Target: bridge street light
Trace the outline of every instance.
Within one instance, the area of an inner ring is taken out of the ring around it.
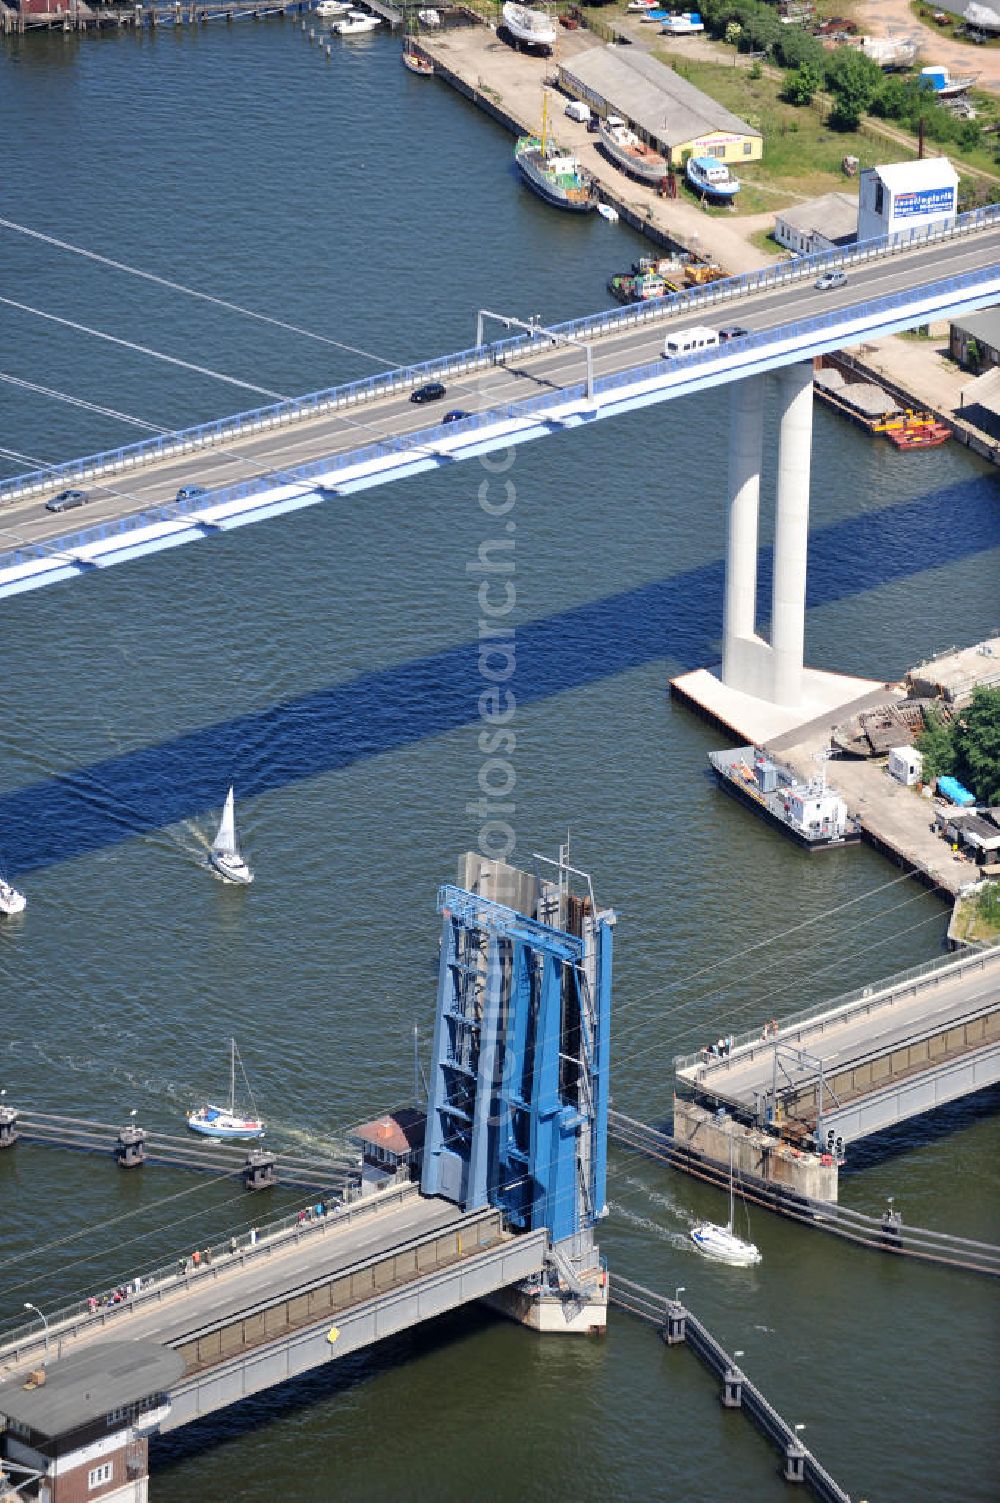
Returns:
[[[50,1352],[49,1343],[49,1323],[45,1315],[36,1305],[31,1302],[24,1302],[24,1308],[35,1313],[41,1319],[44,1328],[45,1354],[43,1361],[43,1367],[47,1367],[49,1363],[49,1356]]]

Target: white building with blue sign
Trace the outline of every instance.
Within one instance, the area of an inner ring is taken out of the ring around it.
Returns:
[[[935,157],[916,161],[884,165],[862,170],[860,178],[858,241],[890,236],[897,239],[952,220],[957,212],[958,175],[948,158]]]

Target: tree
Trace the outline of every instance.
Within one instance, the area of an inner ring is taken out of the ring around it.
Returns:
[[[872,60],[851,49],[841,48],[832,55],[827,66],[827,82],[834,99],[834,107],[829,121],[836,128],[844,130],[856,129],[863,114],[872,102],[882,81],[881,71]]]
[[[954,774],[956,761],[951,728],[946,725],[938,712],[928,708],[925,714],[925,729],[916,739],[916,745],[923,758],[923,780],[928,782],[937,777]]]
[[[724,39],[727,44],[732,46],[738,48],[744,30],[738,21],[730,21],[725,28]]]
[[[979,803],[991,806],[1000,805],[1000,688],[990,689],[980,687],[975,690],[970,704],[954,723],[952,736],[959,776],[967,783]]]
[[[797,106],[807,106],[822,84],[822,77],[818,67],[806,61],[790,74],[783,91],[783,97],[790,103]]]

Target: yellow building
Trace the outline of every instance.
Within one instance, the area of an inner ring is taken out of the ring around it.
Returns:
[[[559,66],[559,84],[567,93],[586,102],[601,115],[617,114],[627,119],[636,132],[664,155],[672,167],[682,169],[689,157],[711,154],[731,167],[762,158],[763,135],[671,69],[643,52],[610,45],[592,48]]]

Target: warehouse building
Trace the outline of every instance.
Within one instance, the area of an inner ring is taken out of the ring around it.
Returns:
[[[600,115],[617,114],[627,119],[636,133],[665,156],[671,167],[682,168],[689,157],[710,154],[733,168],[737,163],[759,160],[763,150],[763,135],[672,70],[637,49],[624,50],[613,45],[592,48],[558,67],[559,85],[568,94],[585,102]]]
[[[1000,307],[993,307],[952,320],[950,327],[950,349],[952,356],[961,366],[981,372],[1000,365]]]
[[[857,235],[858,199],[854,194],[845,192],[832,192],[811,201],[795,205],[779,212],[775,219],[774,237],[778,243],[798,254],[803,255],[840,248],[853,243]]]
[[[948,159],[942,157],[890,164],[862,170],[860,178],[858,241],[887,237],[898,239],[926,231],[930,226],[946,224],[957,214],[958,175]]]

